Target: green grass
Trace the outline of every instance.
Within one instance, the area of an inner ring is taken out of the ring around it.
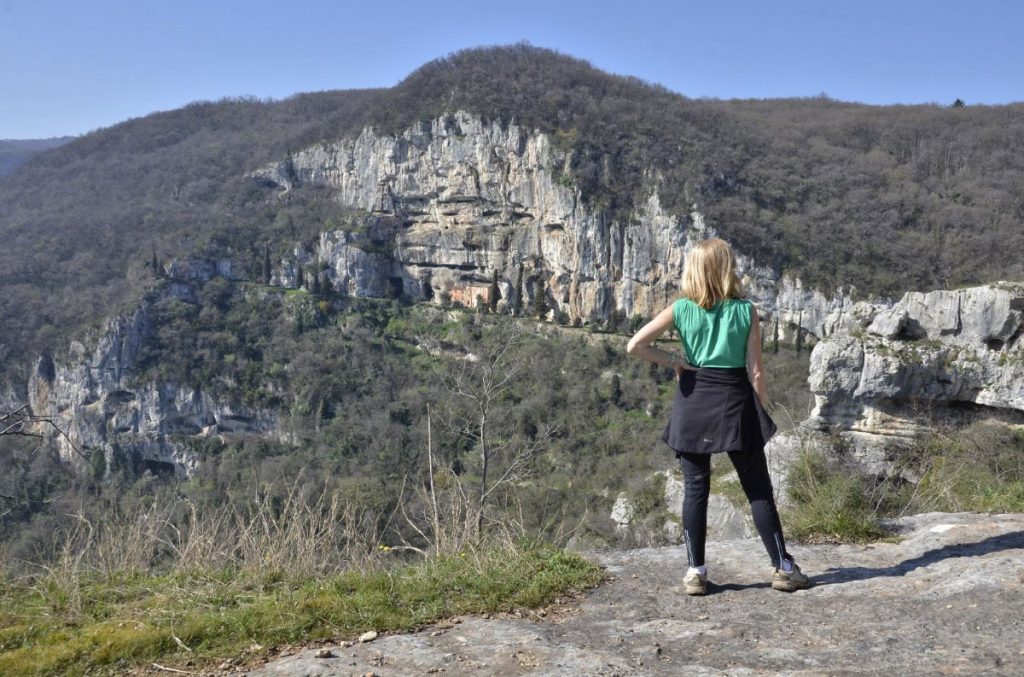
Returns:
[[[793,505],[782,514],[787,536],[796,540],[817,541],[861,542],[880,539],[887,535],[880,525],[879,505],[873,500],[874,495],[868,478],[832,466],[818,453],[803,451],[791,468],[788,478],[788,489]]]
[[[603,578],[599,568],[576,555],[543,546],[427,560],[377,571],[343,573],[314,580],[290,580],[283,576],[247,581],[228,572],[165,576],[146,574],[79,581],[79,598],[74,605],[55,589],[44,584],[0,580],[0,675],[84,674],[89,667],[106,666],[121,669],[153,660],[171,666],[189,659],[201,665],[241,655],[253,642],[268,647],[276,644],[350,638],[366,631],[407,631],[452,615],[491,612],[540,606],[569,591],[593,587]]]

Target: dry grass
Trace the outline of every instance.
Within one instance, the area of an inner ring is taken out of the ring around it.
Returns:
[[[120,516],[98,526],[79,514],[59,545],[56,557],[31,576],[0,578],[0,675],[81,674],[100,665],[119,670],[153,660],[175,666],[187,658],[202,666],[242,654],[247,646],[348,638],[370,629],[379,631],[411,629],[452,614],[474,613],[540,605],[569,590],[597,585],[601,570],[576,556],[545,547],[519,547],[509,538],[502,543],[467,539],[476,520],[457,484],[434,492],[439,510],[455,509],[451,516],[438,512],[434,527],[417,527],[441,538],[426,558],[406,557],[381,544],[377,517],[355,510],[336,495],[302,496],[296,489],[282,498],[256,497],[244,506],[203,511],[190,503],[153,504],[132,516]]]
[[[258,581],[284,577],[303,579],[340,571],[365,571],[379,566],[380,532],[377,526],[377,516],[358,510],[337,495],[321,494],[310,499],[301,495],[295,485],[285,497],[257,496],[248,503],[203,510],[191,502],[153,503],[136,514],[116,514],[97,525],[81,514],[73,515],[74,525],[66,533],[58,534],[57,555],[52,562],[39,563],[39,574],[27,578],[60,608],[73,614],[81,610],[82,581],[153,573],[190,575],[200,572],[230,572],[237,580]]]

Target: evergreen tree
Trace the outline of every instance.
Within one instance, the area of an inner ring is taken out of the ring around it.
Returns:
[[[303,289],[305,284],[303,267],[299,264],[296,271],[296,288]]]
[[[162,270],[160,266],[157,254],[155,248],[152,254],[151,266],[154,277],[158,278],[162,277]]]
[[[779,318],[777,313],[774,318],[773,325],[773,331],[772,354],[778,354],[779,350]]]
[[[516,289],[514,301],[513,314],[518,315],[522,312],[523,305],[524,290],[523,283],[524,270],[522,262],[520,263],[517,270]]]
[[[801,353],[803,346],[803,339],[802,316],[803,311],[801,310],[798,316],[798,322],[796,338],[795,340],[796,344],[796,351],[798,355]]]
[[[316,295],[320,295],[322,291],[321,284],[321,278],[320,274],[314,273],[312,277],[312,293]]]
[[[263,274],[263,279],[265,284],[270,284],[271,282],[272,271],[269,242],[265,246],[262,274]]]
[[[543,277],[538,277],[536,287],[534,303],[536,312],[538,319],[544,319],[547,308],[546,297],[546,287]]]
[[[500,289],[498,285],[498,274],[497,270],[494,270],[490,287],[488,291],[487,305],[491,313],[496,312],[497,304],[500,298],[501,298]]]

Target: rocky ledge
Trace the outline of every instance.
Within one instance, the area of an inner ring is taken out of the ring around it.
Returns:
[[[892,306],[860,304],[844,320],[842,329],[816,345],[812,355],[809,382],[817,406],[804,427],[843,435],[851,442],[858,458],[868,470],[883,471],[893,449],[933,430],[937,425],[966,423],[984,419],[1019,426],[1024,422],[1024,283],[1003,283],[950,291],[909,293]]]
[[[907,517],[892,524],[904,540],[866,545],[809,545],[789,548],[816,585],[812,589],[789,594],[773,591],[768,584],[769,569],[758,539],[709,543],[708,562],[712,587],[707,597],[686,597],[679,584],[687,563],[683,547],[593,553],[589,556],[606,567],[610,580],[578,601],[565,599],[547,610],[489,618],[464,617],[413,633],[380,637],[370,642],[328,646],[332,657],[318,658],[315,647],[251,668],[247,675],[394,675],[668,675],[1019,674],[1024,655],[1024,515],[930,514]]]

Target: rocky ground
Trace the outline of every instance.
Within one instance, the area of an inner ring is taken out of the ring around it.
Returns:
[[[309,647],[249,668],[249,675],[293,677],[339,675],[663,675],[1024,674],[1024,515],[932,514],[904,518],[896,524],[903,539],[898,543],[793,546],[791,550],[816,587],[790,594],[773,591],[767,583],[769,572],[759,540],[749,539],[709,543],[708,562],[713,587],[705,598],[686,597],[679,584],[687,562],[682,546],[589,554],[608,569],[609,581],[599,588],[541,611],[515,615],[456,618],[411,634],[383,636],[371,641]]]

